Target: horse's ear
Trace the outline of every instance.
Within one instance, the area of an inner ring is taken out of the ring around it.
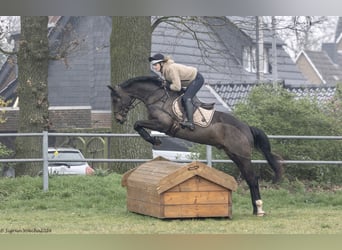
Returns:
[[[111,96],[114,97],[120,97],[117,91],[117,86],[113,87],[109,85],[106,86],[111,90]]]
[[[114,88],[110,85],[107,85],[108,88],[113,92],[115,92]]]

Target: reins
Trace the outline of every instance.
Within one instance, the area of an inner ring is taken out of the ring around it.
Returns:
[[[128,112],[132,109],[133,109],[141,103],[144,102],[146,106],[150,106],[155,104],[160,101],[164,103],[163,107],[161,108],[163,111],[164,106],[166,102],[170,97],[170,95],[168,92],[168,91],[165,86],[159,86],[159,87],[150,92],[145,96],[144,96],[141,98],[139,98],[131,96],[131,99],[128,105],[120,110],[122,111],[120,112],[113,112],[115,113],[119,113],[123,112],[123,115],[127,115]],[[156,93],[161,90],[162,89],[164,90],[163,93],[163,94],[155,99],[151,100],[153,101],[149,103],[147,103],[148,98],[152,96],[156,96]]]
[[[160,101],[160,100],[165,104],[166,101],[169,97],[170,99],[170,96],[165,87],[161,87],[164,89],[164,93],[163,94],[160,98],[156,98],[156,100],[150,103],[146,103],[147,106],[149,106],[154,104]],[[150,95],[153,96],[154,96],[155,93],[161,89],[162,88],[158,88]],[[167,96],[167,98],[166,99],[163,97]]]
[[[154,104],[160,101],[161,99],[165,104],[166,99],[163,100],[163,99],[166,95],[168,98],[170,97],[168,92],[167,91],[167,90],[164,86],[164,94],[159,98],[150,103],[146,103],[146,106],[149,106]],[[142,102],[143,101],[139,100],[136,103],[137,98],[136,97],[132,97],[132,99],[130,103],[127,108],[129,110],[134,108]],[[157,92],[162,88],[158,88],[151,93],[146,96],[147,97],[141,98],[145,100],[146,100],[148,96],[154,96],[156,92]]]
[[[130,110],[135,108],[139,103],[138,103],[134,105],[134,103],[136,100],[136,98],[132,97],[132,100],[131,98],[130,103],[119,111],[113,111],[114,115],[115,114],[119,113],[118,114],[126,116],[129,111]]]

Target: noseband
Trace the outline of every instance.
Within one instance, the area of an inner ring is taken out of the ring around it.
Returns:
[[[114,115],[118,114],[123,117],[126,118],[129,111],[134,108],[137,104],[133,105],[136,100],[136,98],[131,98],[131,99],[128,105],[126,105],[123,107],[118,111],[113,111]]]

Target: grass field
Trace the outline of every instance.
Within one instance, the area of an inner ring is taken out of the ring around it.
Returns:
[[[25,177],[13,179],[0,179],[0,233],[6,234],[11,233],[90,234],[245,234],[331,234],[342,233],[342,190],[337,187],[322,188],[317,185],[305,185],[300,182],[285,182],[278,186],[274,186],[268,183],[261,183],[261,191],[264,203],[264,210],[269,214],[262,218],[253,216],[250,201],[249,191],[242,182],[237,192],[233,192],[233,219],[219,218],[162,220],[129,212],[126,208],[126,191],[121,185],[121,175],[111,174],[103,177],[99,176],[57,176],[49,178],[49,192],[42,192],[42,178]]]

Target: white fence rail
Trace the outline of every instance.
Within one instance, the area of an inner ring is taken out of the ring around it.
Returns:
[[[58,136],[77,137],[139,137],[139,134],[120,134],[98,133],[52,133],[45,131],[41,133],[0,133],[0,137],[31,137],[35,136],[42,137],[42,158],[38,158],[16,159],[13,158],[9,159],[0,159],[0,163],[30,162],[43,162],[43,190],[46,191],[48,190],[48,166],[49,162],[48,157],[48,140],[49,136],[53,136],[58,137]],[[271,139],[279,139],[322,140],[342,140],[342,136],[305,136],[283,135],[269,135],[268,138]],[[281,161],[287,164],[313,164],[342,165],[342,161],[326,161],[322,160],[318,161],[292,160]],[[117,159],[95,158],[86,158],[85,160],[89,162],[146,162],[152,159]],[[213,162],[220,163],[232,163],[232,160],[218,160],[212,159],[212,147],[207,145],[206,155],[206,159],[200,160],[198,161],[206,162],[207,165],[211,166]],[[266,160],[253,160],[252,163],[267,163]],[[157,135],[163,137],[167,135]]]

